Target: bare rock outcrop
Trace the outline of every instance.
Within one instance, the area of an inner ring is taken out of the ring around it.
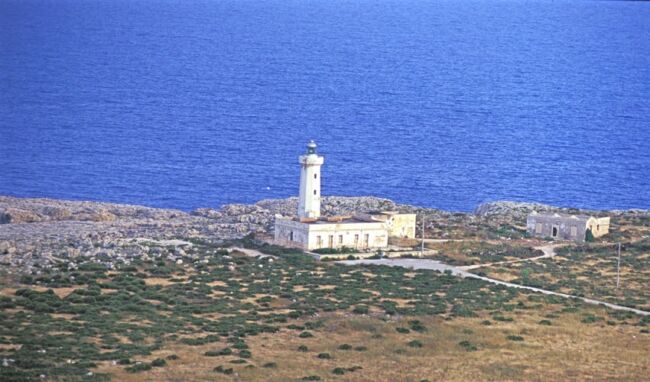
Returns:
[[[46,268],[55,262],[70,261],[81,256],[103,262],[109,267],[115,262],[127,262],[136,257],[157,256],[177,256],[177,250],[168,251],[168,247],[194,239],[219,241],[242,237],[250,233],[273,234],[274,223],[277,216],[295,216],[298,205],[298,198],[263,200],[251,205],[237,204],[225,205],[219,209],[203,208],[188,212],[178,210],[109,203],[18,198],[0,196],[0,264],[12,266],[5,269],[29,271]],[[399,204],[387,199],[366,196],[362,197],[327,196],[322,198],[321,209],[324,215],[344,215],[384,210],[393,210],[418,214],[418,233],[424,220],[428,236],[441,238],[486,237],[485,230],[497,229],[503,224],[521,224],[530,211],[586,212],[531,203],[503,202],[486,203],[476,208],[476,214],[444,211]],[[156,248],[141,244],[143,240],[163,242],[166,249]],[[648,211],[635,212],[629,216],[646,219]],[[614,214],[627,212],[609,212]]]
[[[510,201],[495,201],[481,204],[475,208],[474,214],[482,218],[494,218],[509,219],[518,223],[525,223],[527,215],[534,211],[539,212],[543,212],[577,214],[582,214],[598,216],[605,215],[614,215],[623,213],[627,213],[630,211],[604,211],[559,207],[538,203],[516,202]]]

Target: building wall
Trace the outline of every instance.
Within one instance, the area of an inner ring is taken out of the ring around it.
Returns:
[[[307,224],[287,219],[276,219],[274,239],[277,244],[289,247],[297,247],[306,249],[309,236],[309,230]]]
[[[303,223],[286,219],[277,219],[275,226],[275,240],[277,244],[288,246],[296,246],[308,250],[313,250],[323,248],[337,248],[346,247],[360,249],[385,248],[388,244],[388,231],[384,223],[377,222],[341,223]]]
[[[610,221],[610,217],[596,218],[591,217],[587,223],[587,228],[590,228],[594,237],[600,237],[609,233]]]
[[[544,237],[581,242],[585,242],[586,226],[585,221],[581,219],[576,219],[569,217],[556,217],[540,215],[529,215],[527,221],[527,230],[530,235],[537,237]]]
[[[416,214],[396,214],[391,216],[388,221],[389,237],[409,238],[415,238],[416,230]]]
[[[340,248],[345,247],[357,249],[383,248],[388,245],[388,232],[385,223],[358,222],[360,223],[347,223],[339,224],[335,223],[329,224],[313,224],[309,225],[309,239],[308,250],[324,248]]]

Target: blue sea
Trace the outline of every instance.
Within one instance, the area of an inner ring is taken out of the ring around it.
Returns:
[[[467,212],[483,201],[509,199],[599,209],[650,208],[650,2],[605,1],[369,0],[95,0],[0,0],[0,194],[118,202],[185,209],[298,195],[299,157],[309,139],[316,140],[324,157],[323,195],[376,195],[405,203]]]

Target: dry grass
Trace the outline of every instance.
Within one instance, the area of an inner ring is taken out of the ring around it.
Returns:
[[[396,327],[408,327],[409,318],[388,322],[370,317],[351,316],[335,313],[325,318],[323,327],[314,331],[314,338],[298,338],[299,331],[284,330],[278,333],[247,338],[254,357],[246,364],[238,365],[229,363],[236,356],[206,357],[204,351],[224,348],[226,343],[217,343],[201,346],[173,345],[155,353],[144,360],[175,354],[181,358],[176,361],[170,361],[167,367],[133,375],[124,372],[121,367],[105,364],[97,371],[112,372],[116,381],[233,381],[294,381],[309,375],[318,375],[324,380],[353,381],[419,381],[424,379],[454,381],[481,380],[523,380],[527,381],[564,380],[644,380],[650,370],[650,334],[640,334],[637,327],[625,325],[585,324],[580,322],[581,315],[565,314],[554,320],[550,327],[537,323],[556,308],[548,307],[541,311],[512,313],[515,322],[494,322],[489,327],[481,324],[485,317],[447,321],[438,317],[418,317],[428,329],[425,333],[398,334]],[[331,372],[336,367],[351,367],[356,365],[364,368],[338,377]],[[238,377],[228,376],[212,371],[218,365],[235,368]],[[478,346],[478,351],[466,352],[458,343],[467,339]],[[367,347],[366,351],[344,350],[337,349],[342,344]],[[415,338],[423,343],[423,348],[411,348],[406,344]],[[505,339],[510,333],[524,337],[524,341],[518,342]],[[330,353],[333,359],[318,359],[318,353]],[[275,362],[278,367],[272,369],[261,367],[267,362]],[[308,352],[296,351],[301,344],[309,348]],[[248,364],[254,364],[255,368],[244,368]]]
[[[568,246],[569,253],[562,253],[552,258],[543,259],[532,262],[522,262],[483,267],[475,270],[495,279],[506,281],[514,281],[554,290],[559,292],[598,299],[646,310],[650,310],[650,288],[648,283],[650,279],[650,253],[640,253],[636,251],[624,251],[622,255],[620,273],[621,288],[616,289],[617,273],[615,251],[598,252],[602,248],[613,248],[612,245],[595,244],[590,246]],[[574,249],[586,248],[585,252],[574,252]],[[524,272],[528,272],[528,281],[524,277]]]
[[[150,277],[152,278],[148,278],[144,279],[145,284],[148,286],[152,286],[156,285],[165,286],[176,284],[177,284],[177,282],[171,281],[170,278],[169,278]]]

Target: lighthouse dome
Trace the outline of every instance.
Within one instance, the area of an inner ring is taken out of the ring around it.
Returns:
[[[307,145],[307,154],[315,154],[316,152],[317,144],[313,141],[315,140],[310,140],[308,144]]]

